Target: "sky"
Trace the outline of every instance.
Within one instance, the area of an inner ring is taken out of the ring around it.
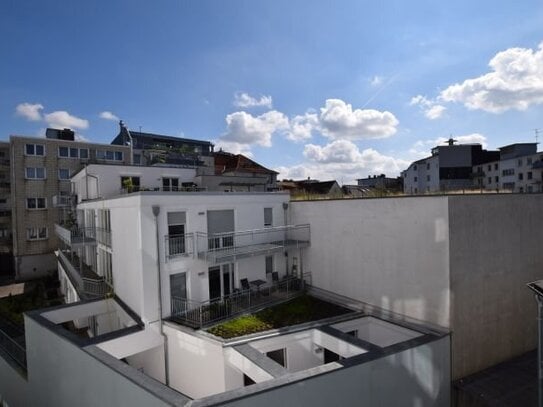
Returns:
[[[109,144],[118,133],[118,119],[122,119],[130,129],[211,141],[220,149],[246,154],[265,166],[280,172],[279,178],[337,179],[340,184],[355,183],[355,179],[383,173],[395,177],[413,161],[429,155],[430,149],[452,136],[460,142],[479,142],[491,150],[515,142],[536,142],[536,128],[543,139],[543,3],[539,1],[412,1],[230,0],[156,1],[2,0],[0,4],[0,140],[8,140],[10,135],[44,136],[46,127],[73,128],[80,139]]]

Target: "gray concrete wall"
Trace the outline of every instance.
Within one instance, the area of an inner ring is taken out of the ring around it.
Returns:
[[[2,402],[6,402],[10,406],[16,407],[19,406],[31,406],[29,401],[30,395],[28,383],[25,376],[27,374],[15,365],[9,364],[5,359],[6,355],[0,351],[0,405],[3,405]]]
[[[451,304],[451,318],[453,358],[453,378],[462,377],[535,348],[537,344],[536,302],[524,284],[543,277],[543,218],[540,211],[543,206],[543,195],[478,195],[449,197]]]
[[[450,391],[449,338],[445,337],[436,341],[373,361],[309,378],[301,382],[296,382],[221,404],[225,406],[247,407],[252,406],[266,407],[287,406],[436,406],[450,406]]]
[[[130,379],[110,367],[64,338],[53,333],[32,319],[25,317],[29,379],[27,390],[29,402],[25,404],[7,402],[12,406],[69,406],[166,406],[171,405],[140,386],[141,382],[146,381],[152,384],[158,383],[131,368],[134,378]],[[123,362],[117,362],[123,367]]]
[[[434,323],[445,327],[449,326],[449,310],[448,213],[446,196],[421,197],[291,202],[291,222],[296,224],[309,223],[311,227],[311,247],[304,249],[303,270],[312,273],[312,284],[317,287],[403,314],[417,319]]]

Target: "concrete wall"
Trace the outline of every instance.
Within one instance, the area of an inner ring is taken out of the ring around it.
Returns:
[[[304,249],[303,267],[305,272],[311,271],[314,286],[391,310],[410,317],[444,326],[449,326],[449,273],[448,254],[449,250],[447,197],[442,197],[312,201],[290,203],[292,223],[311,223],[311,247]]]
[[[533,297],[524,284],[541,278],[543,271],[543,253],[540,246],[543,241],[543,218],[540,214],[543,203],[543,195],[478,195],[457,197],[449,196],[450,253],[451,296],[451,318],[453,353],[453,378],[462,377],[533,349],[537,346],[536,306]]]
[[[450,379],[449,350],[449,338],[445,337],[439,340],[365,363],[330,372],[299,382],[289,383],[264,392],[258,392],[220,405],[227,406],[246,407],[258,405],[259,407],[294,406],[439,406],[450,406],[449,383]]]
[[[4,402],[11,407],[24,406],[31,406],[30,400],[29,385],[26,377],[26,373],[24,372],[14,364],[7,363],[5,359],[6,356],[0,349],[0,406]]]

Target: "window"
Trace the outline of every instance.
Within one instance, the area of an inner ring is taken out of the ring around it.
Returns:
[[[518,159],[518,165],[519,167],[522,166],[523,161],[521,160],[523,159]]]
[[[96,153],[96,158],[99,159],[103,159],[112,161],[114,160],[118,161],[122,161],[123,159],[123,152],[114,151],[106,150],[108,151],[97,150]]]
[[[167,212],[168,230],[168,256],[174,256],[186,253],[185,229],[186,219],[186,212]]]
[[[498,183],[499,181],[499,176],[495,176],[495,182]]]
[[[122,189],[129,193],[132,192],[136,192],[140,190],[140,177],[134,176],[121,176],[121,189]]]
[[[163,191],[178,191],[179,183],[179,182],[178,178],[164,178],[163,177],[162,182]]]
[[[26,202],[27,206],[27,209],[46,209],[46,199],[44,198],[27,198]]]
[[[84,148],[83,148],[79,150],[79,158],[84,159],[88,159],[89,157],[89,153],[88,149]]]
[[[532,180],[533,178],[533,173],[531,172],[527,172],[527,178],[528,180]]]
[[[518,180],[523,180],[523,173],[519,173],[518,176]]]
[[[27,228],[27,240],[40,240],[47,239],[48,235],[48,231],[46,227],[35,227],[31,228]]]
[[[498,170],[498,163],[495,163],[494,166],[494,170]]]
[[[414,180],[415,183],[416,181],[417,183],[418,179],[415,175]]]
[[[38,144],[26,144],[25,149],[25,154],[28,155],[40,156],[44,156],[45,149],[44,145]]]
[[[429,170],[430,168],[430,163],[427,163],[426,165],[426,169]]]
[[[25,171],[26,179],[45,179],[45,168],[41,167],[26,167]]]
[[[529,157],[527,159],[527,165],[531,165],[532,163],[532,159],[533,158]]]
[[[414,171],[418,170],[417,169],[417,165],[414,165],[413,168]]]
[[[430,179],[430,175],[427,175],[427,180],[429,183]]]
[[[491,171],[491,167],[492,169],[491,165],[488,165],[487,168],[488,171]]]
[[[68,169],[63,168],[59,168],[58,172],[58,176],[59,180],[69,180],[70,178],[70,170]]]
[[[70,148],[69,150],[70,158],[78,158],[78,152],[79,152],[78,148]]]
[[[513,168],[509,168],[511,169],[506,169],[502,170],[502,174],[503,176],[507,176],[514,175],[515,172]]]
[[[264,208],[264,226],[267,227],[271,227],[273,223],[273,212],[272,208]]]
[[[69,157],[69,151],[68,147],[59,146],[58,149],[58,156],[61,157]]]
[[[273,261],[273,256],[266,256],[265,259],[265,267],[266,275],[270,274],[274,271],[273,268],[274,268]]]

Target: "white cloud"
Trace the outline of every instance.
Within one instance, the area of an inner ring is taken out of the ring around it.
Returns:
[[[272,136],[274,133],[287,130],[289,126],[289,120],[283,113],[273,110],[256,117],[244,111],[235,112],[226,116],[227,132],[220,137],[221,141],[233,142],[244,145],[252,145],[254,144],[266,147],[272,146]]]
[[[290,120],[290,128],[285,134],[286,138],[291,141],[298,142],[307,140],[311,138],[314,130],[318,129],[319,125],[319,119],[317,114],[309,112],[303,115],[298,115],[294,117]]]
[[[385,138],[391,136],[396,133],[399,122],[392,113],[386,111],[382,112],[371,109],[357,109],[353,110],[352,106],[339,99],[327,99],[324,107],[320,109],[320,130],[323,135],[331,139],[352,139],[350,140]]]
[[[543,41],[536,50],[524,48],[511,48],[498,53],[490,60],[489,65],[491,72],[450,86],[440,93],[440,98],[445,101],[462,103],[469,109],[473,110],[478,109],[493,113],[500,113],[510,109],[523,110],[527,109],[530,105],[543,103]]]
[[[261,107],[266,107],[272,109],[272,97],[270,96],[261,95],[260,98],[256,98],[244,92],[237,92],[234,97],[234,106],[242,108]]]
[[[278,179],[304,179],[308,177],[321,180],[321,181],[335,179],[341,184],[352,184],[356,183],[356,179],[371,175],[384,173],[388,176],[396,176],[411,163],[410,161],[399,159],[389,156],[384,155],[371,148],[360,151],[357,148],[355,154],[356,160],[352,162],[319,162],[311,161],[289,167],[283,166],[274,169],[279,172]],[[348,157],[349,160],[354,157]]]
[[[41,104],[22,103],[16,106],[16,114],[20,116],[25,118],[30,121],[38,121],[42,120],[41,111],[45,107]]]
[[[425,115],[428,119],[433,120],[440,118],[442,116],[446,109],[446,107],[441,105],[435,105],[425,111]]]
[[[104,111],[99,114],[100,119],[101,118],[107,120],[115,121],[119,121],[119,117],[109,111]]]
[[[49,127],[56,128],[86,129],[90,126],[88,120],[79,118],[71,115],[65,111],[55,111],[55,112],[44,114],[44,119]]]
[[[235,142],[230,142],[218,139],[212,142],[215,146],[215,151],[219,151],[219,149],[234,154],[242,154],[248,157],[254,157],[250,149],[250,146],[244,144],[240,144]]]
[[[353,163],[360,159],[361,155],[357,146],[349,140],[335,140],[329,144],[322,146],[311,144],[306,145],[303,153],[306,158],[312,161],[323,163]]]
[[[412,106],[418,105],[423,111],[426,118],[433,120],[441,118],[446,109],[446,107],[437,103],[434,99],[429,99],[422,95],[417,95],[411,99],[409,104]]]

